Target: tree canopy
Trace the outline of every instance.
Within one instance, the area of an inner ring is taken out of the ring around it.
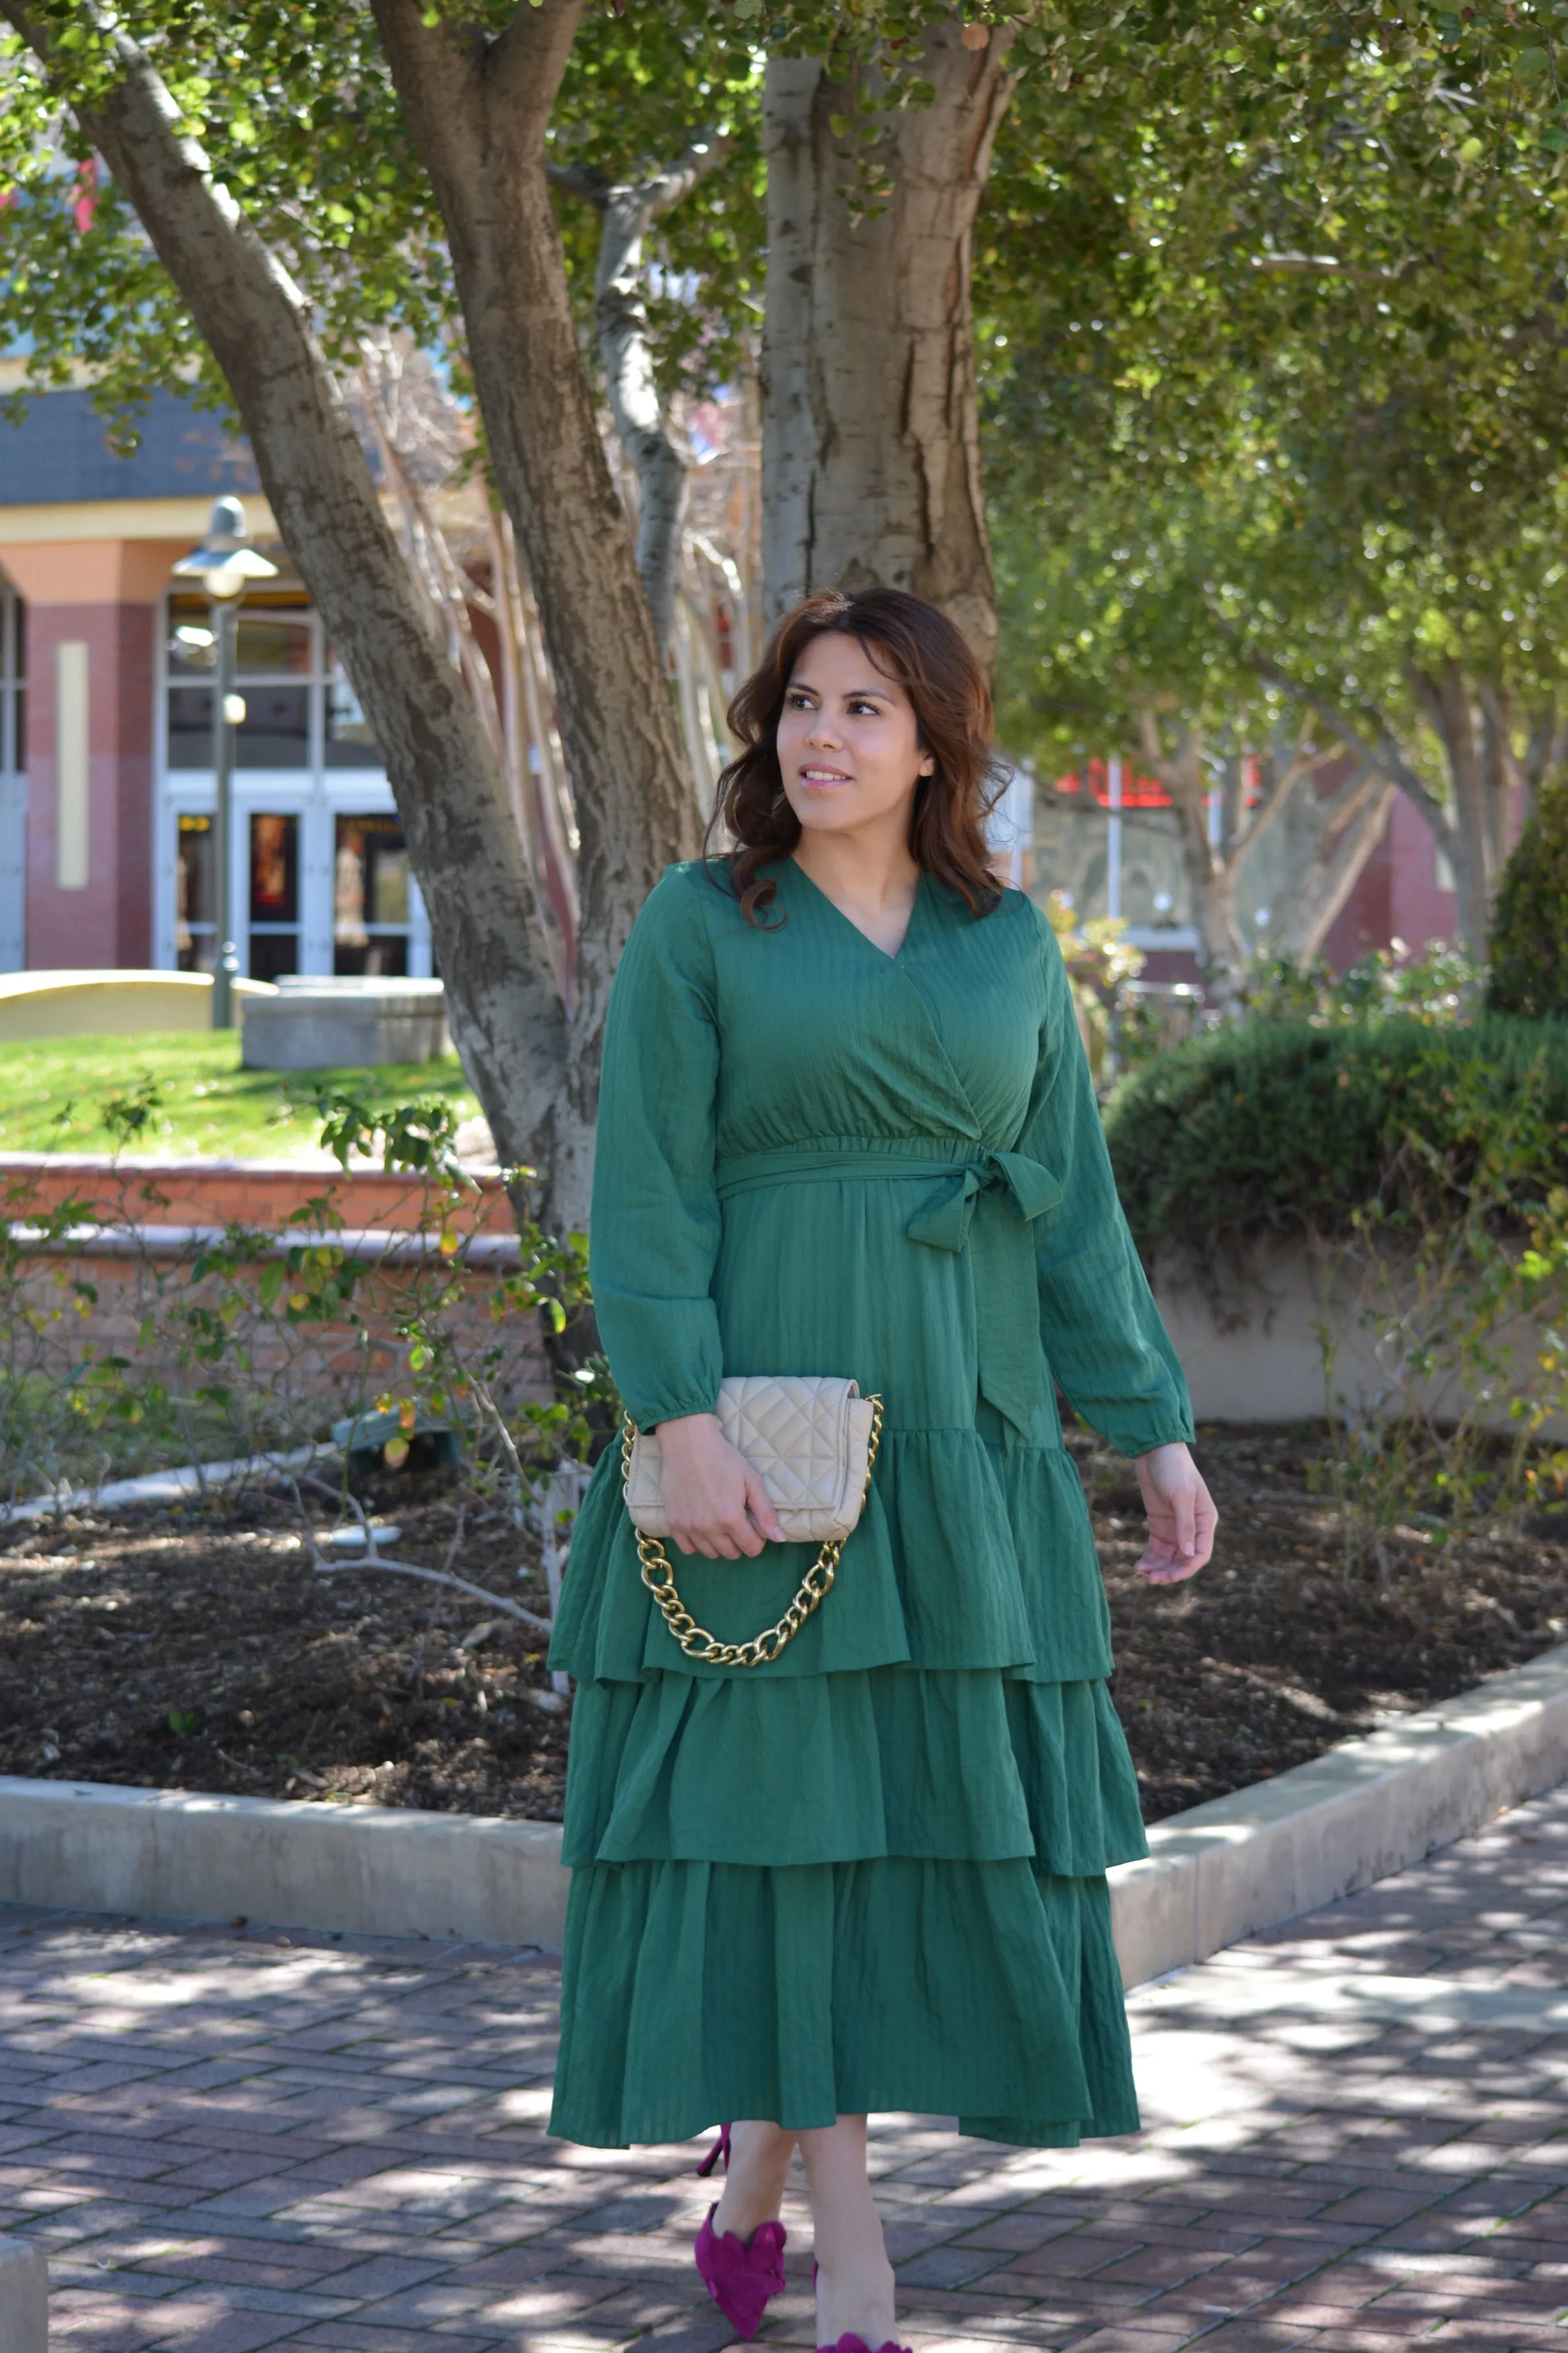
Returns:
[[[1564,692],[1568,581],[1558,550],[1565,476],[1557,426],[1568,385],[1559,275],[1568,158],[1549,25],[1531,12],[1285,8],[1253,9],[1228,72],[1214,73],[1214,47],[1183,40],[1055,92],[1028,84],[992,187],[982,273],[989,463],[999,512],[1008,722],[1022,744],[1132,723],[1140,704],[1249,728],[1283,696],[1387,765],[1462,866],[1475,850],[1466,923],[1476,946],[1498,847],[1466,842],[1465,758],[1450,721],[1479,694],[1494,716],[1501,764],[1523,760],[1532,731],[1551,744]],[[1247,62],[1268,42],[1272,80]]]

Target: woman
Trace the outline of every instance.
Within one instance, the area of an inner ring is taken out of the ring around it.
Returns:
[[[1047,2147],[1138,2125],[1104,1869],[1144,1852],[1134,1778],[1108,1695],[1108,1619],[1080,1482],[1063,1445],[1053,1385],[1135,1464],[1151,1525],[1140,1569],[1153,1583],[1188,1577],[1209,1556],[1215,1514],[1190,1457],[1186,1392],[1120,1212],[1055,935],[1030,900],[995,885],[984,831],[993,777],[984,683],[957,628],[916,596],[881,589],[813,596],[784,620],[731,715],[745,748],[722,778],[717,812],[735,851],[668,871],[636,923],[614,987],[604,1059],[592,1239],[594,1297],[612,1371],[635,1423],[658,1430],[682,1603],[724,1641],[742,1641],[781,1615],[811,1555],[782,1536],[767,1492],[711,1412],[722,1373],[848,1375],[884,1401],[884,1430],[870,1494],[826,1601],[772,1663],[728,1668],[686,1658],[642,1585],[615,1450],[601,1460],[578,1524],[552,1660],[577,1678],[563,1853],[573,1868],[553,2132],[602,2147],[677,2139],[733,2118],[724,2189],[697,2242],[701,2275],[743,2336],[784,2283],[779,2205],[794,2149],[801,2149],[813,2211],[819,2344],[852,2353],[894,2339],[893,2282],[866,2171],[868,2110],[955,2113],[961,2132]]]

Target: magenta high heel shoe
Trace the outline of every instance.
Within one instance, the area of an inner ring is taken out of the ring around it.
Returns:
[[[712,2226],[717,2202],[710,2210],[695,2241],[694,2253],[698,2270],[711,2296],[743,2339],[754,2337],[768,2301],[786,2286],[782,2256],[787,2233],[778,2220],[763,2221],[745,2242],[734,2232],[717,2233]],[[727,2173],[731,2144],[730,2126],[722,2126],[718,2141],[698,2169],[700,2177],[710,2174],[722,2155]]]
[[[712,2226],[716,2204],[709,2211],[695,2242],[695,2257],[699,2272],[715,2302],[743,2339],[754,2337],[768,2301],[785,2287],[783,2256],[786,2235],[783,2223],[773,2219],[761,2223],[746,2242],[734,2232],[717,2233]]]

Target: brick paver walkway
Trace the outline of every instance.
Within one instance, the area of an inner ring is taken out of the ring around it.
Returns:
[[[709,2353],[730,2340],[690,2268],[689,2241],[705,2201],[689,2147],[589,2153],[544,2137],[555,1975],[529,1951],[134,1923],[0,1907],[0,2227],[41,2239],[52,2258],[56,2332],[85,2353],[245,2353],[270,2344],[314,2353],[481,2353],[491,2346],[601,2353],[642,2337],[668,2353]],[[902,2333],[921,2348],[1074,2347],[1081,2353],[1159,2353],[1194,2343],[1226,2353],[1309,2346],[1360,2353],[1429,2339],[1474,2353],[1568,2344],[1568,1794],[1558,1793],[1400,1877],[1133,1998],[1148,2129],[1137,2139],[1074,2152],[1022,2152],[954,2139],[927,2118],[879,2119],[875,2159],[901,2287]],[[764,2336],[812,2343],[805,2218],[788,2210],[794,2284]]]

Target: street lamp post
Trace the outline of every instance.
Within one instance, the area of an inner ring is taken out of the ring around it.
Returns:
[[[205,543],[174,565],[174,575],[198,583],[208,600],[216,659],[213,724],[215,811],[212,837],[214,888],[215,948],[212,1025],[216,1029],[234,1027],[233,986],[237,970],[231,884],[233,729],[244,716],[244,704],[234,687],[237,609],[250,581],[275,576],[278,567],[249,543],[244,507],[236,497],[221,497],[215,501]]]

